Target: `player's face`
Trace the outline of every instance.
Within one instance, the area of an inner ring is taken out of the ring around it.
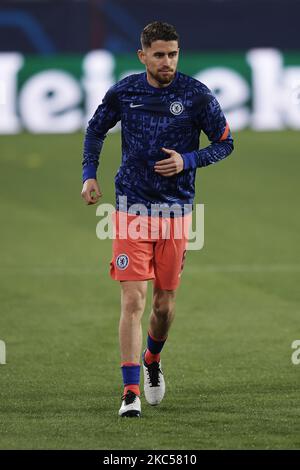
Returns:
[[[146,67],[148,79],[153,86],[165,86],[172,82],[173,79],[176,72],[179,54],[178,41],[169,41],[157,40],[152,43],[151,46],[137,52],[141,61]]]

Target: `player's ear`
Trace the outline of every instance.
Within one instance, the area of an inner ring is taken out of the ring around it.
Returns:
[[[139,49],[137,52],[138,57],[141,63],[145,65],[145,52],[143,50]]]

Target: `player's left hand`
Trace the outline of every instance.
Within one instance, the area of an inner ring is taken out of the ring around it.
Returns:
[[[155,172],[167,177],[175,175],[179,173],[183,170],[184,164],[183,157],[182,159],[181,155],[174,150],[163,148],[162,149],[165,153],[169,155],[169,158],[162,160],[156,162],[154,168]]]

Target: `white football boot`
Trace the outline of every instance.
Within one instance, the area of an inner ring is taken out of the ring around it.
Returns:
[[[146,349],[143,354],[143,358],[144,384],[144,391],[145,397],[147,401],[150,405],[158,405],[162,400],[164,396],[165,392],[165,383],[163,373],[161,367],[161,362],[154,362],[149,365],[147,365],[144,358]]]
[[[124,417],[140,417],[141,413],[141,404],[139,396],[130,390],[128,390],[126,394],[127,395],[122,396],[122,402],[121,407],[119,411],[119,416]]]

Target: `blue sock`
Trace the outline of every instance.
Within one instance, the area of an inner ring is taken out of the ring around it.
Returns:
[[[140,381],[140,364],[130,363],[122,363],[121,367],[122,371],[123,380],[124,386],[124,395],[126,394],[128,390],[129,390],[133,391],[136,395],[140,395],[139,385]]]
[[[160,362],[160,353],[164,345],[167,338],[161,341],[159,341],[155,339],[148,333],[147,344],[147,349],[144,356],[144,361],[149,365],[153,363],[154,362]]]
[[[163,340],[162,341],[154,339],[150,334],[148,331],[147,343],[147,347],[151,354],[159,354],[163,348],[164,345],[167,338],[166,338]]]

